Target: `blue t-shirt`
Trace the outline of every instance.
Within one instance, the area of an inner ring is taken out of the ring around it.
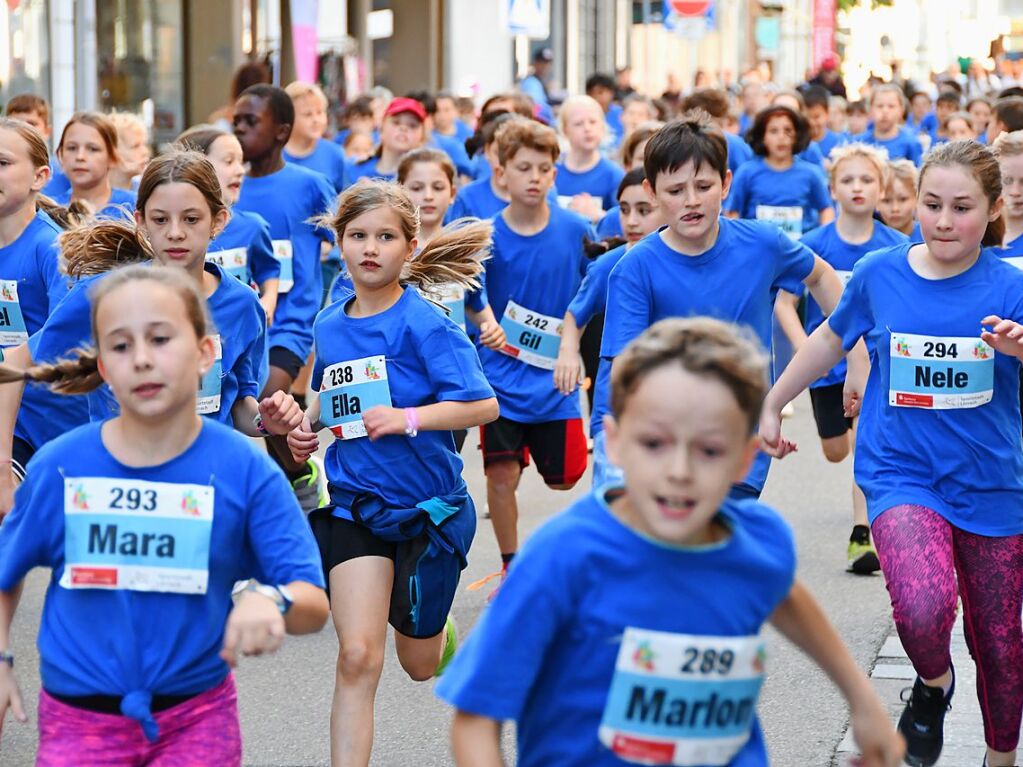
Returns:
[[[1023,322],[1023,272],[997,257],[996,249],[983,249],[976,263],[964,273],[941,280],[925,279],[914,272],[908,261],[909,243],[870,253],[857,264],[842,298],[828,322],[847,351],[864,337],[872,362],[861,413],[855,465],[855,480],[866,495],[870,522],[892,506],[912,503],[930,508],[961,529],[986,537],[1023,534],[1023,443],[1020,430],[1019,360],[993,351],[979,339],[980,319],[990,314]]]
[[[60,196],[70,192],[70,181],[66,175],[62,170],[55,156],[51,156],[51,178],[43,190],[43,194],[55,200]]]
[[[596,229],[597,236],[601,239],[607,239],[613,237],[619,237],[623,236],[621,220],[621,207],[617,205],[606,212],[597,224]]]
[[[557,163],[557,173],[555,184],[558,196],[573,196],[584,193],[600,198],[604,211],[609,210],[617,204],[617,190],[624,173],[621,167],[602,157],[595,166],[585,172],[575,172],[568,169],[563,161]]]
[[[910,241],[916,243],[920,243],[924,242],[924,238],[922,232],[919,221],[915,222],[911,233],[909,237]]]
[[[57,238],[61,230],[46,214],[38,212],[15,241],[0,249],[0,348],[15,347],[28,342],[30,336],[42,327],[50,313],[68,292],[68,281],[60,271]],[[25,387],[14,434],[35,449],[76,426],[88,422],[86,403],[79,398],[55,394],[44,385],[33,383]]]
[[[500,215],[495,218],[491,258],[485,262],[487,296],[498,322],[502,322],[509,301],[513,301],[526,312],[546,316],[548,325],[562,319],[581,282],[589,263],[583,249],[583,238],[595,239],[591,227],[580,215],[551,205],[548,225],[539,233],[528,236],[516,234]],[[497,394],[502,417],[523,423],[539,423],[580,417],[579,396],[561,394],[554,386],[552,370],[531,364],[504,353],[481,347],[479,351],[487,377]],[[557,357],[556,337],[546,328],[547,351]]]
[[[779,226],[791,236],[797,238],[819,225],[820,211],[830,207],[831,201],[826,184],[818,166],[796,159],[788,169],[781,171],[771,168],[762,157],[758,157],[740,167],[733,179],[729,194],[724,204],[725,210],[738,213],[741,218],[767,221]]]
[[[400,299],[383,313],[367,317],[350,317],[345,310],[350,300],[332,304],[319,313],[314,328],[316,354],[312,378],[312,391],[352,381],[329,370],[333,366],[355,361],[355,378],[367,370],[365,380],[384,381],[384,392],[393,408],[418,407],[444,401],[470,402],[495,396],[483,373],[476,351],[463,330],[420,296],[415,288],[407,285]],[[410,508],[431,498],[465,493],[461,458],[455,450],[452,432],[429,430],[413,438],[403,435],[389,435],[372,442],[366,437],[334,440],[327,449],[323,466],[333,494],[373,494],[391,508]],[[355,388],[326,404],[338,407],[341,416],[355,413],[354,400],[359,397],[362,413],[375,404],[387,404],[363,382],[363,389]],[[321,397],[321,422],[328,423],[332,415]],[[351,519],[350,510],[338,507],[334,514]],[[370,359],[383,356],[383,362]]]
[[[711,248],[698,256],[687,256],[671,249],[658,233],[646,237],[626,254],[610,273],[601,356],[610,361],[620,354],[630,342],[657,321],[669,317],[707,316],[747,326],[754,332],[764,350],[771,350],[774,302],[779,289],[798,294],[814,267],[815,257],[811,249],[787,237],[779,228],[761,222],[732,220],[721,217],[718,238]],[[745,483],[762,490],[770,465],[770,457],[759,452]],[[594,406],[601,417],[610,411],[610,392],[606,385],[596,391]]]
[[[796,155],[798,159],[808,162],[818,167],[823,167],[825,156],[818,143],[814,141],[810,141],[806,149]]]
[[[348,162],[347,167],[347,171],[346,186],[353,184],[362,178],[378,179],[382,180],[391,181],[397,180],[397,172],[385,173],[380,172],[376,169],[380,158],[372,156],[361,162],[357,163]]]
[[[937,117],[934,111],[929,111],[918,124],[911,112],[906,116],[906,127],[910,130],[916,133],[926,133],[933,136],[936,132],[939,125]]]
[[[11,591],[33,567],[52,567],[38,639],[42,684],[46,690],[61,695],[196,694],[216,686],[230,671],[219,655],[235,582],[253,577],[272,585],[301,581],[324,587],[318,549],[286,478],[275,464],[243,435],[205,419],[198,437],[182,454],[160,465],[134,468],[120,463],[104,446],[99,423],[81,426],[45,445],[30,461],[26,478],[16,492],[13,509],[0,528],[0,590]],[[64,578],[111,584],[110,569],[118,564],[148,568],[186,568],[209,572],[205,592],[179,593],[59,585]],[[173,484],[155,507],[160,517],[137,513],[152,510],[154,491],[101,486],[95,480]],[[200,496],[206,486],[212,487],[212,522],[202,520],[203,503],[194,504],[194,519],[173,511]],[[141,542],[145,533],[161,533],[151,547]],[[174,491],[179,501],[164,505]]]
[[[454,165],[459,176],[472,176],[474,172],[474,166],[465,149],[463,142],[455,138],[439,134],[434,131],[428,137],[425,145],[439,149],[448,155]]]
[[[299,157],[290,153],[285,149],[282,154],[285,160],[290,163],[301,166],[325,176],[334,188],[335,193],[339,194],[345,189],[345,177],[346,159],[343,149],[337,144],[321,138],[317,142],[312,152],[307,155]]]
[[[741,165],[753,159],[754,154],[750,145],[739,136],[725,131],[724,135],[726,140],[728,155],[728,167],[734,174]]]
[[[908,159],[918,166],[920,165],[922,156],[922,147],[916,135],[912,130],[902,127],[892,139],[878,139],[873,131],[868,131],[855,137],[855,141],[885,149],[888,153],[889,160]]]
[[[133,216],[136,204],[136,196],[134,192],[118,188],[113,188],[111,195],[106,205],[94,215],[98,219],[122,219],[133,221]],[[53,197],[54,201],[63,206],[67,206],[71,203],[72,191],[69,185],[67,189]]]
[[[1023,236],[1020,236],[1005,244],[1005,247],[997,249],[997,254],[1003,259],[1008,261],[1019,268],[1023,269]]]
[[[507,207],[509,202],[501,198],[495,193],[491,184],[491,176],[472,182],[458,189],[454,200],[446,216],[446,222],[465,217],[474,217],[484,219],[493,218]],[[557,205],[557,190],[552,186],[547,196],[549,204]]]
[[[613,689],[625,685],[643,691],[630,674],[615,681],[616,667],[626,631],[648,631],[709,637],[755,637],[793,588],[797,555],[791,529],[774,510],[755,502],[724,502],[718,517],[732,531],[727,540],[709,546],[685,548],[657,542],[625,526],[614,516],[601,495],[588,494],[543,526],[522,546],[491,609],[486,611],[436,686],[437,695],[460,710],[499,721],[516,721],[519,767],[617,766],[627,764],[599,741],[598,732]],[[729,763],[733,767],[765,767],[768,756],[759,722],[751,711],[750,738]],[[640,714],[634,726],[651,734],[685,737],[686,732],[665,722],[668,705],[655,705],[650,694],[652,718]],[[656,657],[648,654],[644,668],[689,689],[689,696],[713,694],[713,689],[692,690],[680,677],[670,659],[659,668]],[[702,679],[691,686],[714,688],[715,682]]]
[[[851,276],[853,267],[863,257],[872,251],[906,242],[906,235],[875,221],[872,234],[868,241],[860,244],[851,244],[841,238],[834,221],[809,233],[803,238],[802,242],[833,267],[844,285]],[[811,334],[824,320],[823,311],[811,295],[806,296],[805,324],[806,334]],[[840,384],[845,380],[847,366],[844,357],[833,369],[812,384],[811,388]]]
[[[818,148],[824,158],[828,158],[832,150],[836,147],[848,143],[848,135],[844,133],[837,133],[826,129],[824,134],[820,141],[816,142]]]
[[[207,251],[207,260],[217,264],[247,285],[260,285],[267,280],[280,278],[281,265],[274,255],[269,225],[263,217],[253,212],[236,209],[231,211],[231,218],[222,232],[210,242]]]
[[[281,170],[264,177],[246,177],[236,209],[256,212],[268,222],[275,249],[291,248],[290,273],[288,260],[277,253],[281,267],[278,303],[268,335],[269,346],[286,348],[302,360],[307,358],[311,350],[313,321],[321,305],[323,290],[320,260],[320,242],[332,242],[331,232],[310,222],[312,218],[327,212],[332,206],[335,195],[326,178],[320,174],[286,163]]]

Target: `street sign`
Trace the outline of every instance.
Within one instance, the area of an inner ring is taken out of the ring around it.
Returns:
[[[692,40],[699,40],[708,32],[713,25],[713,15],[714,9],[713,0],[664,0],[663,7],[665,28],[680,36]]]
[[[501,6],[505,19],[505,26],[510,35],[515,36],[521,35],[535,39],[546,39],[550,37],[550,0],[504,0]]]
[[[712,4],[710,0],[668,0],[667,4],[671,13],[681,17],[687,17],[706,16]]]

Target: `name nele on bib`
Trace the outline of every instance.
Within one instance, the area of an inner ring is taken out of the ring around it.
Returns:
[[[892,332],[890,340],[890,376],[889,405],[897,407],[909,407],[933,409],[962,409],[978,407],[991,401],[993,397],[995,356],[992,347],[977,337],[938,337]]]
[[[205,595],[207,588],[215,489],[209,485],[184,484],[98,477],[65,478],[64,507],[65,533],[65,565],[59,586],[70,589],[92,588]]]
[[[560,346],[563,319],[549,316],[524,308],[513,301],[509,300],[502,317],[500,324],[506,335],[506,344],[500,351],[533,366],[549,370],[554,370]]]
[[[765,671],[766,645],[760,636],[724,637],[677,634],[633,628],[625,629],[599,732],[599,740],[624,761],[642,764],[691,766],[700,765],[723,766],[729,764],[750,738],[756,713],[756,706]]]
[[[391,402],[385,357],[380,355],[337,363],[324,369],[320,393],[320,421],[329,428],[336,437],[344,440],[365,437],[367,433],[363,419],[363,413],[376,406],[391,406]]]

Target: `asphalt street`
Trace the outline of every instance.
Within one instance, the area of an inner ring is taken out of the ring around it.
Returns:
[[[800,576],[823,605],[862,668],[868,672],[891,629],[890,608],[881,576],[859,577],[844,572],[846,543],[851,524],[851,462],[836,466],[826,463],[817,444],[807,396],[796,401],[796,416],[785,423],[785,433],[798,441],[800,452],[773,466],[763,500],[778,509],[794,528],[799,550]],[[237,673],[246,764],[255,767],[320,767],[330,764],[327,729],[337,647],[334,629],[329,625],[315,636],[289,638],[281,652],[271,659],[245,659]],[[773,764],[782,767],[816,767],[832,764],[847,723],[847,711],[841,696],[820,671],[776,633],[770,631],[768,677],[761,699],[760,712]],[[432,695],[432,683],[415,683],[405,677],[390,649],[377,700],[376,740],[372,764],[390,767],[438,767],[451,764],[448,745],[449,710]],[[39,689],[38,664],[34,643],[49,572],[37,571],[30,576],[15,624],[14,643],[19,681],[32,709],[31,723],[25,726],[6,720],[0,742],[0,766],[15,767],[33,765],[36,737],[34,711]],[[521,530],[527,534],[590,487],[588,476],[570,493],[548,491],[531,468],[520,487]],[[488,521],[481,519],[463,586],[496,569],[500,562]],[[485,604],[486,590],[471,592],[462,589],[455,603],[454,614],[463,633],[471,628]],[[465,446],[465,477],[481,510],[485,495],[480,455],[473,434]],[[514,759],[511,728],[505,734],[510,763]]]

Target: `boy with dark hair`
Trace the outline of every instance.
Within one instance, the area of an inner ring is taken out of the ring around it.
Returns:
[[[612,150],[618,146],[624,137],[621,119],[622,107],[614,102],[616,83],[612,76],[602,73],[595,73],[587,78],[585,85],[585,94],[596,100],[600,105],[604,112],[608,130],[605,139],[602,151],[605,156]]]
[[[1023,129],[1023,97],[1016,96],[999,99],[994,105],[988,137],[989,143],[993,143],[996,138],[1003,133],[1010,133]]]
[[[809,124],[810,136],[811,141],[815,142],[826,160],[830,154],[831,150],[847,141],[847,136],[833,132],[828,127],[829,110],[831,95],[827,89],[818,85],[813,85],[803,91],[805,106],[804,114]]]

